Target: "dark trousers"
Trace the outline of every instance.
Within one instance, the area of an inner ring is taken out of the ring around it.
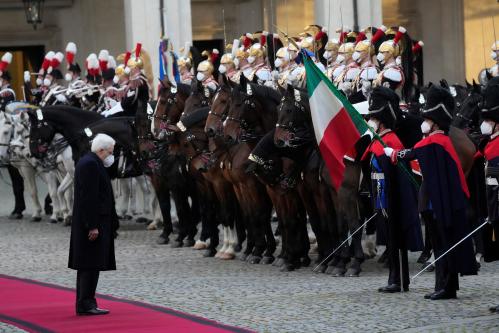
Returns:
[[[450,257],[447,255],[435,263],[435,291],[444,290],[448,292],[454,292],[459,290],[458,273],[453,269]],[[431,242],[434,251],[435,259],[444,253],[447,249],[445,246],[444,239],[445,235],[442,235],[438,227],[438,223],[433,216],[428,214],[429,219],[427,221],[426,227],[429,228],[429,233],[431,238]]]
[[[76,293],[77,291],[76,300],[76,311],[79,312],[87,311],[97,307],[95,296],[96,288],[98,283],[99,275],[99,271],[90,271],[78,270],[77,272]]]
[[[15,205],[13,213],[22,213],[26,208],[24,198],[24,184],[23,179],[19,172],[14,166],[8,165],[7,169],[11,180],[13,192],[15,199]]]
[[[387,220],[384,216],[383,218],[386,226],[387,236],[387,248],[389,271],[388,285],[395,284],[401,286],[405,289],[408,288],[410,280],[409,281],[408,251],[405,249],[401,249],[399,245],[400,239],[399,240],[400,235],[397,235],[396,230],[397,226],[393,225],[388,225],[388,223],[398,223],[393,221]],[[402,280],[401,277],[401,272],[402,274]]]

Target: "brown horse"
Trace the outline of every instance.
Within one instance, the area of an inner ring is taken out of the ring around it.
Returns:
[[[152,143],[159,147],[161,152],[160,157],[156,159],[152,172],[153,184],[157,190],[158,199],[160,203],[165,223],[163,232],[158,240],[158,244],[167,244],[169,241],[168,236],[172,233],[170,210],[170,191],[174,200],[179,221],[179,233],[171,247],[190,246],[194,243],[194,238],[197,232],[196,227],[200,215],[197,197],[193,181],[189,178],[185,163],[185,159],[178,151],[178,146],[169,143],[173,140],[175,125],[182,113],[186,98],[190,95],[190,87],[183,85],[174,86],[167,80],[162,81],[155,111],[150,115],[137,115],[137,127],[145,132],[142,136],[139,132],[139,137],[144,137],[142,144],[148,143],[149,148],[153,148]],[[188,202],[191,197],[191,204]]]
[[[275,126],[276,116],[276,110],[280,97],[269,100],[269,93],[276,94],[273,90],[269,91],[263,87],[258,87],[259,91],[255,91],[255,95],[248,96],[246,88],[244,93],[240,91],[240,87],[231,90],[229,110],[225,121],[224,132],[225,141],[229,146],[227,155],[231,157],[229,163],[221,165],[224,173],[233,185],[241,210],[241,217],[247,230],[247,245],[241,259],[246,259],[251,263],[272,263],[274,259],[273,255],[276,245],[270,223],[272,204],[265,187],[255,176],[246,172],[248,164],[248,157],[258,141],[262,136]]]
[[[318,248],[318,254],[317,263],[322,263],[317,271],[324,272],[328,261],[322,262],[335,248],[339,244],[335,211],[336,200],[336,193],[324,180],[320,174],[324,164],[315,139],[307,93],[289,87],[280,91],[284,96],[279,107],[278,119],[274,136],[274,143],[282,154],[295,161],[295,174],[299,175],[297,189],[305,208],[313,231],[316,236]]]

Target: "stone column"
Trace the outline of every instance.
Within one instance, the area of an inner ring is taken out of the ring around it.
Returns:
[[[354,8],[354,0],[315,0],[314,4],[315,14],[315,23],[329,28],[330,37],[337,35],[333,31],[342,26],[352,29],[355,21]],[[378,26],[382,24],[382,5],[381,0],[357,0],[357,23],[360,29],[363,29],[369,26]]]
[[[179,49],[184,46],[186,42],[190,42],[192,45],[192,31],[191,8],[191,1],[181,0],[164,0],[164,8],[163,12],[166,34],[172,41],[174,49],[178,52]],[[160,1],[162,0],[155,0]]]

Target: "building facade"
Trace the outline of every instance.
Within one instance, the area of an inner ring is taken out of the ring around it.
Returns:
[[[63,50],[67,42],[72,41],[78,45],[77,61],[82,64],[89,53],[105,48],[115,56],[133,48],[136,42],[141,42],[151,56],[156,78],[158,74],[158,44],[163,33],[170,37],[176,50],[189,41],[201,47],[214,45],[222,47],[224,39],[230,41],[243,33],[264,30],[276,32],[278,28],[292,35],[297,35],[306,25],[315,23],[327,27],[331,37],[336,35],[334,31],[341,26],[352,28],[385,25],[404,25],[413,39],[424,40],[424,78],[426,82],[447,78],[449,82],[462,83],[466,80],[472,80],[483,67],[491,65],[490,47],[499,32],[499,5],[496,0],[292,0],[75,0],[44,0],[43,21],[35,30],[27,23],[22,2],[15,0],[0,0],[0,51],[14,51],[14,59],[11,69],[13,73],[15,88],[21,84],[22,72],[26,67],[36,71],[43,58],[43,54],[49,50]]]

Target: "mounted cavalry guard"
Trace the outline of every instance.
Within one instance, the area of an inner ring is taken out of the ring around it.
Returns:
[[[276,53],[276,56],[274,64],[276,69],[273,73],[274,79],[278,86],[282,88],[286,88],[288,83],[288,77],[290,73],[297,65],[294,61],[291,61],[289,51],[288,53],[288,48],[285,46],[278,49]]]
[[[408,291],[409,285],[408,251],[421,251],[423,242],[417,208],[417,191],[406,174],[398,167],[391,163],[391,159],[384,154],[383,146],[378,140],[374,139],[364,154],[363,160],[370,159],[371,172],[373,205],[377,212],[378,228],[377,236],[383,235],[386,240],[389,271],[388,285],[379,289],[380,292],[389,293]],[[385,87],[377,87],[372,90],[369,101],[368,125],[373,129],[388,146],[403,151],[404,147],[398,136],[391,130],[396,127],[397,114],[401,112],[399,108],[399,98],[395,92]],[[408,164],[399,161],[408,169]]]
[[[119,94],[117,92],[119,88],[118,84],[114,82],[115,75],[116,61],[113,56],[107,55],[106,60],[101,62],[102,80],[102,92],[99,99],[96,111],[100,113],[113,108],[118,102],[120,98]]]
[[[386,27],[382,26],[373,33],[372,28],[371,31],[372,36],[370,40],[366,39],[359,41],[356,45],[351,58],[358,63],[360,67],[360,71],[354,82],[354,90],[357,95],[357,101],[351,101],[354,102],[361,102],[363,97],[367,100],[372,89],[372,82],[377,77],[378,69],[373,62],[373,57],[375,53],[375,48],[377,43],[384,35],[384,31],[386,31]]]
[[[385,33],[387,39],[380,45],[377,56],[378,61],[383,68],[382,69],[373,83],[374,86],[385,86],[390,88],[396,92],[401,99],[401,105],[403,112],[406,108],[405,104],[410,97],[414,73],[413,70],[412,42],[408,36],[405,28],[401,26],[395,31],[394,29],[388,29]]]
[[[65,89],[63,85],[63,77],[62,73],[59,68],[59,66],[62,62],[64,58],[64,54],[61,52],[56,52],[51,59],[50,64],[43,80],[43,84],[47,89],[42,97],[40,104],[40,106],[47,106],[59,104],[67,104],[67,99],[64,93]]]
[[[214,91],[218,88],[218,84],[216,80],[215,80],[213,76],[214,70],[214,65],[218,59],[219,52],[216,48],[211,51],[206,51],[208,50],[203,51],[202,55],[208,58],[198,64],[196,78],[200,82],[201,82],[203,86],[208,88]]]
[[[470,232],[466,216],[466,209],[469,192],[464,173],[460,161],[448,134],[455,106],[455,102],[449,91],[443,88],[432,85],[427,93],[426,104],[422,114],[424,121],[421,126],[422,133],[426,136],[411,149],[400,150],[389,147],[384,149],[386,155],[395,162],[417,159],[420,165],[424,183],[420,195],[426,204],[427,226],[430,230],[430,235],[435,255],[437,259]],[[436,300],[456,298],[456,293],[459,288],[458,274],[467,275],[476,274],[477,268],[471,238],[463,242],[435,263],[435,291],[425,295],[426,299]]]
[[[10,74],[7,70],[12,61],[12,55],[10,52],[6,52],[2,57],[0,61],[0,112],[5,112],[5,107],[10,103],[16,100],[16,95],[10,84],[11,78]],[[20,219],[23,217],[22,213],[26,208],[24,198],[24,182],[22,176],[16,168],[9,164],[7,167],[8,172],[11,179],[13,193],[15,198],[15,206],[9,217],[11,219]]]
[[[228,44],[226,47],[226,53],[221,57],[220,64],[218,68],[219,73],[226,76],[229,80],[235,83],[239,83],[239,77],[237,69],[234,61],[236,57],[237,50],[239,47],[239,40],[234,38],[233,44]]]
[[[327,77],[332,81],[333,81],[333,74],[337,67],[340,66],[336,61],[336,59],[338,55],[339,44],[339,40],[335,39],[330,39],[327,43],[325,47],[325,51],[323,55],[327,62],[326,73]]]
[[[485,226],[483,231],[484,251],[484,261],[490,262],[499,260],[499,138],[499,78],[495,77],[488,81],[483,93],[484,97],[481,114],[483,121],[480,127],[481,131],[484,136],[488,137],[486,145],[483,150],[483,154],[486,160],[486,166],[485,170],[486,176],[486,189],[488,212],[488,219],[489,223]],[[490,311],[499,313],[499,305],[490,308]]]
[[[186,43],[184,47],[180,49],[180,56],[177,62],[180,75],[180,83],[190,85],[192,80],[194,76],[192,68],[192,58],[190,50],[190,43]]]
[[[150,67],[150,63],[145,61],[146,57],[145,52],[142,55],[142,45],[138,42],[134,51],[134,56],[130,57],[126,64],[130,71],[126,94],[122,100],[121,105],[123,109],[123,116],[135,117],[138,108],[147,108],[147,104],[150,98],[150,89],[148,79],[145,73],[146,68]]]
[[[341,90],[347,97],[351,94],[352,90],[352,85],[353,81],[357,76],[360,71],[356,62],[351,58],[354,52],[355,46],[355,42],[357,35],[355,32],[351,32],[346,35],[345,42],[339,47],[337,61],[343,65],[340,69],[338,76],[336,76],[334,82],[340,91]]]
[[[81,92],[77,93],[77,91],[82,89],[85,85],[83,80],[81,78],[81,69],[79,65],[75,60],[75,58],[77,51],[77,47],[75,43],[69,42],[66,47],[66,53],[67,71],[65,75],[65,79],[68,83],[68,89],[66,93],[68,100],[69,105],[81,108],[81,104],[80,99],[76,96],[82,93]]]

